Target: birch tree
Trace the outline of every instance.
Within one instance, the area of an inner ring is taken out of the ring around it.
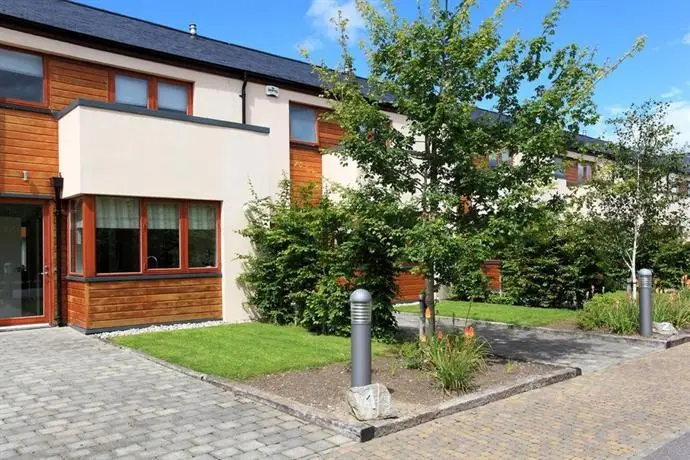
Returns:
[[[593,180],[586,186],[586,190],[580,201],[584,213],[591,219],[597,219],[598,225],[591,227],[600,234],[592,236],[610,247],[621,259],[627,268],[633,283],[633,298],[637,298],[635,286],[638,267],[637,261],[642,240],[651,229],[667,226],[676,227],[682,225],[683,202],[687,195],[687,173],[682,146],[678,145],[675,128],[667,122],[668,103],[648,101],[640,105],[633,105],[621,115],[607,122],[612,125],[615,139],[600,155],[601,160],[597,162]]]
[[[327,116],[344,128],[344,137],[334,152],[345,163],[356,162],[365,180],[403,196],[412,196],[420,211],[417,222],[409,237],[409,262],[415,262],[424,275],[426,302],[430,310],[430,335],[435,331],[434,294],[440,283],[450,283],[457,253],[467,247],[465,239],[488,221],[497,200],[515,190],[543,185],[552,181],[553,159],[572,147],[580,128],[598,122],[598,114],[592,98],[596,83],[616,68],[622,61],[644,45],[639,39],[627,54],[611,62],[597,60],[593,49],[572,43],[557,48],[553,40],[561,14],[567,6],[566,0],[558,0],[542,21],[541,31],[529,38],[516,32],[506,37],[500,36],[504,18],[517,7],[518,1],[500,0],[492,15],[477,21],[477,0],[466,0],[440,4],[438,0],[418,3],[417,15],[411,19],[400,17],[392,0],[378,0],[375,5],[366,0],[356,0],[356,5],[365,22],[368,37],[361,44],[371,72],[365,82],[354,75],[355,64],[346,34],[346,22],[340,19],[342,59],[334,70],[316,65],[333,109]],[[522,160],[514,165],[507,161],[493,167],[490,155],[503,156],[503,152],[519,152]],[[393,111],[406,119],[404,126],[396,125],[385,111]],[[478,105],[492,111],[477,110]]]

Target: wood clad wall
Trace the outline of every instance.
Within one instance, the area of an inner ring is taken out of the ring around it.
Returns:
[[[75,325],[81,328],[87,328],[88,296],[88,285],[82,282],[68,281],[66,284],[66,303],[67,315],[66,320],[67,324]]]
[[[501,268],[500,261],[491,260],[493,261],[487,261],[482,267],[482,271],[488,279],[488,286],[490,290],[495,291],[502,291]]]
[[[83,321],[85,329],[96,329],[171,322],[222,318],[221,285],[221,278],[185,278],[183,279],[133,280],[106,282],[81,283],[83,291],[68,288],[69,308],[75,324],[80,325],[77,321]],[[69,282],[69,286],[80,283]]]
[[[15,193],[52,196],[53,192],[50,183],[50,178],[58,174],[58,129],[57,120],[50,113],[39,113],[23,110],[0,108],[0,193]],[[48,92],[46,96],[50,110],[60,110],[74,100],[80,98],[107,101],[109,80],[107,68],[52,56],[46,59],[45,74],[48,80]],[[28,171],[29,176],[28,181],[23,181],[23,171]]]
[[[301,190],[309,184],[314,184],[313,198],[318,201],[321,197],[322,181],[322,155],[320,149],[332,148],[338,144],[342,138],[343,134],[342,128],[335,122],[317,119],[317,144],[313,146],[309,145],[303,145],[296,143],[292,143],[290,147],[290,179],[292,184],[293,198],[298,197]],[[315,109],[317,112],[317,116],[325,111],[322,109]]]
[[[296,145],[290,145],[290,177],[293,199],[299,197],[302,190],[310,184],[314,184],[314,186],[312,198],[318,201],[321,197],[322,175],[322,156],[318,149],[312,147]]]
[[[578,185],[578,163],[575,161],[570,161],[565,168],[565,177],[567,185]]]
[[[398,297],[394,300],[409,302],[418,300],[420,294],[425,288],[425,281],[423,275],[414,275],[408,272],[404,272],[399,274],[395,281],[399,289]]]

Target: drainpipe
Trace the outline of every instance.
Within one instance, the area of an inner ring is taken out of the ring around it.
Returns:
[[[246,118],[246,88],[248,81],[248,76],[246,71],[244,71],[243,78],[243,83],[241,88],[241,92],[240,96],[242,100],[242,124],[246,124],[247,123]]]
[[[62,192],[64,184],[64,178],[60,175],[51,178],[51,184],[54,190],[55,204],[55,213],[54,211],[56,226],[56,266],[56,292],[57,296],[54,320],[57,326],[63,326],[62,315],[62,250],[61,246],[62,242]]]

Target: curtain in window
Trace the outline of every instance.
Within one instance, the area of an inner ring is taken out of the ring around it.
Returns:
[[[193,204],[189,206],[189,215],[188,217],[190,230],[215,230],[216,226],[216,210],[215,206],[201,205],[195,205]]]
[[[175,230],[179,229],[179,205],[172,203],[152,203],[148,205],[147,212],[148,228],[156,230]]]
[[[133,198],[109,197],[96,197],[96,228],[124,229],[139,229],[139,204],[137,199]]]

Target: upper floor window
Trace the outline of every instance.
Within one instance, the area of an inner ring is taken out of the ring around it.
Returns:
[[[164,80],[154,77],[117,73],[113,78],[114,92],[113,102],[131,105],[156,110],[187,114],[191,114],[191,85],[186,83]]]
[[[500,153],[494,153],[489,155],[488,160],[488,165],[490,169],[496,169],[500,164],[505,163],[510,164],[511,160],[511,155],[509,150],[504,150]]]
[[[584,184],[592,179],[593,169],[593,163],[588,161],[581,161],[573,160],[568,162],[565,171],[566,184],[570,186]]]
[[[43,58],[38,55],[8,50],[4,49],[0,49],[0,98],[5,99],[17,100],[35,103],[42,103],[44,100],[44,79]]]
[[[554,158],[554,176],[559,179],[562,179],[566,177],[565,172],[565,167],[563,159],[559,157],[555,157],[557,158]]]
[[[316,144],[317,142],[317,115],[314,109],[307,107],[295,105],[290,105],[290,140],[295,141]]]
[[[582,184],[588,181],[592,178],[592,165],[589,163],[578,162],[577,167],[577,183]]]

